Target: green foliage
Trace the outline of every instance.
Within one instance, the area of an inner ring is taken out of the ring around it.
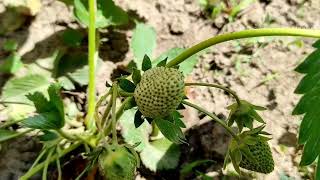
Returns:
[[[122,115],[119,120],[119,123],[122,128],[121,131],[122,131],[122,135],[124,138],[125,142],[132,146],[139,143],[139,145],[134,149],[139,152],[143,150],[149,143],[149,135],[151,132],[151,126],[145,121],[138,127],[136,129],[134,122],[134,118],[137,111],[136,109],[132,108],[133,109],[126,110]]]
[[[177,167],[179,160],[180,154],[180,150],[179,146],[175,144],[164,138],[158,140],[156,140],[152,142],[145,147],[140,154],[141,159],[144,165],[148,168],[153,171],[164,170],[173,169]]]
[[[176,143],[177,144],[186,143],[186,139],[180,127],[177,125],[167,120],[159,118],[154,119],[154,120],[157,126],[161,132],[166,138],[172,142]]]
[[[9,40],[5,41],[5,42],[3,46],[3,50],[4,50],[9,52],[17,50],[18,44],[15,40]]]
[[[319,156],[320,150],[320,136],[319,132],[320,122],[320,110],[316,107],[320,107],[320,70],[319,72],[320,64],[320,49],[318,45],[319,41],[314,44],[314,48],[318,48],[306,58],[296,69],[297,72],[304,74],[306,74],[299,84],[294,93],[303,94],[303,95],[293,111],[293,115],[299,115],[304,114],[299,131],[299,138],[298,140],[299,144],[304,144],[304,147],[302,157],[300,164],[303,166],[311,164]],[[320,176],[316,177],[319,178]]]
[[[2,90],[2,94],[1,99],[5,101],[22,102],[30,103],[28,102],[30,102],[26,97],[27,94],[32,93],[38,91],[43,92],[50,84],[47,78],[43,76],[35,74],[31,75],[29,75],[19,78],[15,78],[8,81],[5,85]]]
[[[96,23],[95,21],[96,28],[104,28],[110,26],[114,26],[126,24],[128,23],[128,16],[124,10],[123,10],[118,6],[111,0],[97,0]],[[88,1],[86,0],[74,0],[74,14],[77,19],[83,24],[87,26],[89,26],[89,20]]]
[[[17,72],[23,65],[22,60],[21,62],[21,58],[17,53],[13,53],[8,57],[6,58],[4,64],[3,63],[0,67],[0,72],[13,74]]]
[[[21,136],[26,133],[23,132],[21,133],[22,132],[13,131],[5,129],[0,129],[0,143],[14,138]]]
[[[134,117],[137,111],[137,110],[133,108],[125,111],[121,117],[119,121],[122,128],[122,135],[126,143],[132,145],[139,144],[135,148],[136,151],[141,152],[140,155],[142,161],[145,166],[154,171],[167,169],[171,169],[175,168],[178,164],[180,153],[179,146],[175,144],[164,138],[149,142],[149,135],[152,129],[148,122],[144,121],[137,129],[135,126],[134,121]]]
[[[34,104],[36,108],[38,114],[32,117],[27,118],[22,122],[24,126],[31,128],[38,129],[46,129],[44,130],[53,129],[59,129],[63,127],[65,122],[63,104],[62,100],[59,93],[60,87],[60,86],[56,84],[53,84],[48,88],[49,100],[46,99],[44,95],[39,92],[36,92],[27,96],[29,100],[31,100]]]
[[[78,30],[69,28],[70,29],[65,30],[62,35],[62,39],[65,44],[71,47],[76,47],[80,46],[82,41],[84,37],[84,34]]]
[[[142,68],[142,62],[146,54],[148,57],[152,57],[153,52],[156,47],[156,33],[154,29],[150,26],[144,24],[138,23],[137,25],[136,23],[136,28],[134,29],[132,37],[131,44],[130,44],[133,51],[134,56],[134,60],[137,65],[137,66],[139,70],[141,66]]]

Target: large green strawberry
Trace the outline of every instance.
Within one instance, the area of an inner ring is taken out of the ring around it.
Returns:
[[[264,141],[259,141],[252,145],[248,145],[250,151],[253,156],[254,160],[252,159],[250,159],[243,155],[239,166],[245,169],[253,171],[267,174],[273,171],[274,167],[274,163],[272,155],[268,142]]]
[[[126,147],[120,146],[114,146],[116,147],[109,148],[103,151],[103,152],[99,157],[99,166],[101,171],[107,180],[133,180],[135,176],[135,172],[137,164],[137,161],[135,157],[128,151]]]
[[[134,97],[138,107],[141,113],[146,117],[152,118],[161,117],[166,117],[176,109],[181,102],[184,96],[184,87],[185,87],[183,74],[179,70],[172,68],[160,67],[156,67],[146,71],[141,78],[140,82],[137,86],[134,92]]]

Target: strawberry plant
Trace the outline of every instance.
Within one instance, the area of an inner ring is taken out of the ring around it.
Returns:
[[[117,6],[111,1],[89,0],[88,5],[81,0],[74,0],[75,15],[82,24],[88,27],[88,101],[86,115],[82,120],[86,127],[84,131],[72,131],[67,128],[69,122],[65,112],[69,105],[64,103],[61,94],[61,84],[53,83],[47,88],[48,80],[35,75],[30,78],[15,80],[8,83],[2,96],[16,103],[15,94],[24,95],[26,102],[32,103],[35,111],[33,115],[18,121],[7,122],[0,126],[0,143],[33,132],[43,143],[43,148],[28,172],[19,178],[22,180],[29,179],[41,170],[43,179],[47,179],[49,166],[56,166],[58,174],[58,179],[62,179],[61,160],[71,152],[83,155],[87,162],[86,166],[76,179],[80,178],[98,168],[101,174],[107,179],[134,179],[136,170],[140,165],[140,159],[144,166],[153,171],[172,169],[177,167],[180,155],[180,144],[188,143],[182,129],[186,128],[181,110],[188,106],[197,110],[208,116],[224,128],[232,137],[225,160],[225,165],[231,162],[240,176],[243,169],[266,174],[272,172],[274,168],[274,162],[268,142],[270,133],[264,131],[265,122],[258,112],[267,109],[251,103],[239,97],[235,91],[218,84],[212,84],[200,82],[186,82],[185,78],[196,62],[196,54],[204,49],[223,42],[239,39],[264,36],[296,36],[320,38],[320,31],[303,29],[287,28],[271,28],[247,30],[219,35],[201,42],[187,49],[177,48],[172,49],[157,58],[152,58],[152,52],[156,46],[153,29],[145,25],[137,23],[132,40],[134,59],[129,69],[130,75],[118,77],[111,84],[107,84],[107,91],[100,97],[96,98],[96,68],[98,60],[99,29],[112,25],[119,25],[126,21],[127,17],[124,11]],[[300,128],[299,143],[305,144],[301,162],[301,166],[313,163],[319,157],[320,147],[320,137],[318,131],[320,114],[318,109],[319,101],[319,70],[320,53],[317,49],[297,68],[298,72],[307,74],[298,86],[296,93],[303,94],[302,98],[294,110],[293,114],[305,114]],[[220,89],[226,92],[234,98],[234,103],[227,107],[230,112],[227,120],[220,119],[213,113],[191,102],[184,90],[190,86],[205,86]],[[185,167],[181,174],[187,174],[197,163]],[[19,125],[19,131],[11,128],[15,124]],[[319,41],[314,44],[315,49],[320,48]],[[121,136],[118,132],[117,126],[121,126]],[[29,86],[35,83],[40,86]],[[320,178],[319,170],[316,178]],[[25,92],[25,86],[30,89]],[[106,104],[105,108],[101,107]]]

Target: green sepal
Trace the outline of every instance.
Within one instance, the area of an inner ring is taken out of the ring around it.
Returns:
[[[235,170],[236,170],[237,173],[241,174],[240,168],[239,165],[241,161],[242,157],[242,155],[239,149],[236,149],[232,150],[229,152],[230,158]]]
[[[165,59],[159,62],[156,66],[159,67],[164,66],[162,67],[166,66],[168,57],[165,58]]]
[[[134,121],[135,128],[141,127],[140,126],[142,123],[143,125],[144,119],[142,118],[142,114],[138,109],[135,114]]]
[[[177,143],[175,144],[179,144],[186,143],[187,145],[186,139],[180,127],[177,125],[167,120],[166,120],[159,118],[155,118],[154,120],[156,124],[161,132],[166,138],[172,142]]]
[[[119,85],[121,89],[127,92],[133,93],[136,87],[134,83],[133,83],[127,79],[123,78],[119,78]]]
[[[260,111],[265,110],[265,108],[260,106],[254,105],[244,100],[240,100],[241,103],[240,106],[236,103],[233,104],[228,106],[227,109],[231,111],[230,112],[228,118],[228,126],[232,126],[234,122],[236,122],[240,132],[242,131],[243,127],[246,127],[252,130],[254,121],[255,120],[261,123],[265,123],[261,116],[255,111],[259,110]]]
[[[168,117],[164,118],[167,120],[168,120],[173,123],[177,125],[182,128],[186,128],[186,126],[182,120],[181,119],[183,116],[177,111],[172,112]]]
[[[140,82],[141,78],[141,74],[140,70],[139,70],[135,68],[133,68],[132,79],[135,85],[136,85]]]
[[[142,63],[142,69],[143,71],[147,71],[147,70],[152,68],[152,63],[149,57],[147,56],[149,55],[144,55],[144,57]]]

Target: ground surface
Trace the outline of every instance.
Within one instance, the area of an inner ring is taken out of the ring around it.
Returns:
[[[279,174],[285,174],[296,179],[309,179],[308,172],[304,172],[297,168],[302,148],[297,148],[296,136],[299,125],[299,117],[292,116],[291,112],[299,97],[293,93],[295,88],[302,76],[293,71],[299,62],[312,50],[311,46],[312,40],[295,38],[259,38],[252,41],[245,40],[222,44],[214,47],[201,54],[198,62],[192,74],[188,79],[190,81],[211,82],[225,85],[236,91],[240,97],[258,105],[265,106],[269,109],[261,114],[267,122],[267,131],[272,134],[271,146],[276,166],[274,172],[268,175],[257,175],[256,179],[279,179]],[[316,0],[261,0],[255,3],[240,13],[234,22],[228,22],[226,13],[213,20],[207,17],[204,13],[196,0],[137,0],[133,1],[117,0],[117,4],[130,11],[148,24],[154,27],[157,33],[157,48],[154,57],[173,47],[189,47],[198,42],[218,34],[259,27],[295,27],[320,29],[320,2]],[[64,4],[51,0],[43,0],[41,10],[31,22],[30,26],[25,27],[4,37],[0,37],[0,46],[7,37],[17,39],[21,44],[19,51],[26,63],[35,58],[48,56],[59,44],[55,38],[59,32],[67,27],[77,27],[70,10]],[[187,131],[190,146],[184,148],[186,160],[195,158],[202,159],[214,158],[218,163],[207,169],[210,175],[221,176],[221,166],[229,138],[223,129],[189,109],[185,114],[189,129]],[[104,82],[110,79],[113,71],[119,66],[127,63],[131,60],[133,55],[128,46],[133,30],[128,30],[117,30],[109,35],[111,43],[106,44],[103,54],[104,61],[98,75],[98,92],[102,93],[105,87]],[[202,88],[191,88],[188,95],[194,102],[223,117],[227,116],[226,106],[233,101],[224,94],[214,89]],[[0,167],[8,158],[0,158]],[[0,84],[4,83],[6,78],[1,78]]]

